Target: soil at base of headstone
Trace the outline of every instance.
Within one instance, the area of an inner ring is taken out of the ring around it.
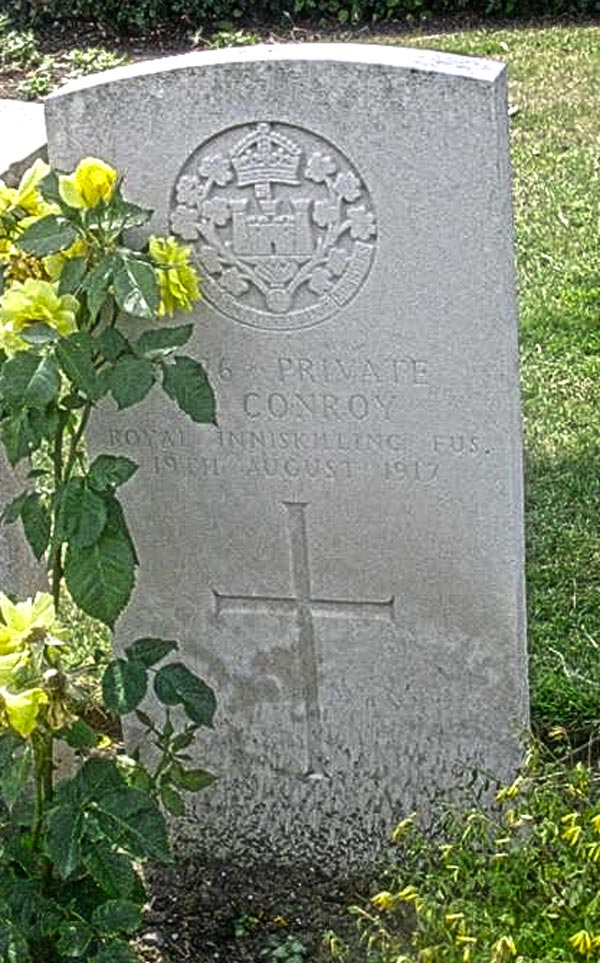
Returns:
[[[361,949],[356,921],[349,911],[351,904],[364,905],[375,884],[375,872],[348,879],[332,876],[318,866],[280,866],[270,863],[244,868],[228,863],[187,856],[171,868],[154,869],[147,878],[151,895],[144,930],[134,946],[145,963],[271,963],[273,951],[287,943],[292,963],[331,963],[332,957],[322,938],[327,931],[333,931],[349,947],[344,963],[358,963],[366,957]],[[300,956],[291,956],[292,940],[305,950]]]

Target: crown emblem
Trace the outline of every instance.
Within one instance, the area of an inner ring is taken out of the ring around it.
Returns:
[[[236,172],[238,187],[261,186],[275,182],[294,186],[299,184],[298,170],[302,155],[301,149],[290,139],[278,132],[273,131],[268,123],[259,123],[256,128],[239,141],[231,153],[231,163]]]

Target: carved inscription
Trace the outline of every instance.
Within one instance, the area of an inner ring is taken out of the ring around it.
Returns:
[[[319,675],[319,662],[314,621],[318,617],[350,619],[376,619],[391,622],[394,618],[394,599],[380,600],[342,600],[313,598],[311,587],[310,562],[306,517],[307,503],[284,502],[282,506],[285,511],[288,541],[292,590],[290,596],[250,595],[229,595],[213,590],[217,620],[229,613],[242,613],[292,616],[296,621],[298,658],[301,673],[306,723],[306,770],[304,774],[307,778],[326,778],[326,754],[323,737]]]
[[[266,360],[249,359],[243,366],[222,355],[205,363],[219,395],[221,383],[227,403],[218,427],[200,431],[179,427],[159,428],[148,422],[109,429],[110,446],[131,448],[147,454],[146,465],[157,475],[191,475],[201,479],[237,477],[315,482],[333,485],[350,480],[378,478],[395,488],[435,489],[460,464],[481,463],[493,452],[488,442],[478,434],[475,426],[460,424],[448,431],[431,419],[432,406],[439,404],[437,367],[425,358],[408,355],[386,357],[357,354],[341,357],[330,355],[315,357],[284,355]]]
[[[244,324],[265,329],[289,330],[312,326],[335,314],[355,296],[371,269],[377,233],[376,217],[367,187],[353,164],[333,145],[309,130],[282,123],[253,123],[227,129],[200,146],[186,162],[176,182],[170,229],[185,241],[193,241],[203,275],[203,291],[209,301],[225,315]]]

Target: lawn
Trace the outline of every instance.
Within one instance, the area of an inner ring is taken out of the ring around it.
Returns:
[[[452,32],[393,33],[390,29],[343,33],[341,39],[424,47],[504,60],[509,68],[518,279],[521,333],[526,483],[527,572],[532,721],[535,731],[547,740],[558,726],[567,730],[574,745],[593,744],[600,731],[600,424],[597,396],[600,338],[600,250],[598,243],[600,200],[599,122],[600,112],[600,26],[591,24],[479,28]],[[365,960],[366,949],[351,938],[354,924],[342,922],[347,902],[359,900],[376,881],[323,883],[316,871],[314,879],[237,879],[234,868],[188,865],[167,879],[168,888],[156,898],[152,925],[162,937],[149,945],[147,960],[159,960],[159,942],[175,948],[162,950],[164,961],[227,959],[228,963],[287,960],[291,963],[323,961],[332,957],[321,941],[323,930],[339,926],[350,945],[347,962]],[[0,90],[13,96],[40,93],[60,77],[114,62],[111,55],[124,53],[123,45],[86,56],[83,49],[50,53],[32,37],[20,46],[30,53],[10,53],[0,31]],[[242,43],[255,37],[240,30],[228,37]],[[142,49],[136,41],[130,46],[136,58]]]

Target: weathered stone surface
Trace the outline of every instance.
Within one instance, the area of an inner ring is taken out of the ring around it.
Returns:
[[[21,522],[10,525],[0,524],[0,592],[13,593],[21,597],[27,597],[39,590],[47,590],[47,582],[43,568],[35,559],[25,539]],[[26,487],[26,470],[20,465],[16,472],[7,461],[3,449],[0,449],[0,510]]]
[[[193,245],[204,274],[205,299],[196,312],[195,355],[207,362],[219,398],[219,428],[196,427],[156,396],[140,410],[122,415],[106,410],[95,424],[96,444],[134,456],[142,467],[129,489],[129,514],[143,561],[134,603],[121,624],[120,636],[159,633],[184,640],[186,657],[216,685],[220,699],[218,725],[201,750],[222,775],[219,787],[202,799],[196,835],[214,848],[247,853],[272,847],[287,860],[312,851],[344,864],[376,851],[396,816],[456,784],[465,765],[507,776],[519,758],[519,736],[528,718],[524,641],[521,458],[505,76],[499,63],[388,47],[319,45],[259,48],[195,55],[123,69],[72,86],[48,101],[50,157],[65,170],[85,154],[97,154],[124,170],[130,197],[156,210],[152,231],[172,231]]]
[[[10,186],[15,186],[26,169],[39,157],[46,158],[47,152],[44,113],[43,105],[16,100],[0,99],[0,177]]]

